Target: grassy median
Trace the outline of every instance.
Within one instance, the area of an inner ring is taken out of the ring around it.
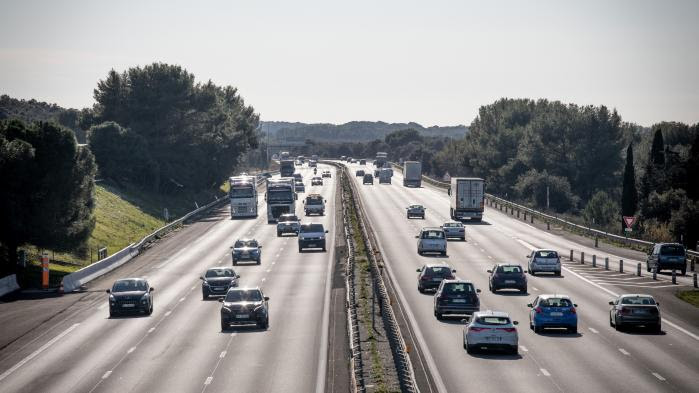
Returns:
[[[699,290],[681,290],[676,293],[676,296],[680,299],[695,306],[695,307],[699,307]]]

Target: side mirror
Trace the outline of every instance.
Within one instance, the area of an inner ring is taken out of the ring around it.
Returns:
[[[416,272],[421,272],[422,270],[418,268],[417,270],[416,268]]]
[[[111,289],[107,289],[106,292],[107,293],[111,293]]]
[[[614,305],[614,302],[613,301],[609,301],[608,304],[610,305]]]
[[[230,245],[229,249],[233,249],[235,247],[231,246]]]
[[[219,302],[223,302],[224,300],[224,298],[219,298],[218,300]]]
[[[418,239],[419,239],[419,235],[416,235],[415,238]]]
[[[269,301],[269,297],[267,296],[265,296],[264,299],[265,301]]]
[[[156,289],[154,287],[150,287],[149,292],[152,292]]]
[[[261,245],[259,245],[258,248],[260,249],[264,246]]]
[[[199,277],[200,280],[204,280],[204,277],[202,276]]]
[[[573,304],[573,306],[577,308],[579,306],[577,304]]]
[[[481,289],[476,289],[477,294],[478,293],[481,293]]]
[[[513,321],[513,323],[512,321],[513,325],[518,325],[518,321]]]
[[[488,273],[492,273],[492,270],[487,270]]]
[[[324,200],[324,203],[327,203],[327,200]]]
[[[294,194],[294,199],[297,200],[298,198],[298,196],[295,192]]]
[[[659,308],[660,304],[661,303],[656,302],[656,306],[658,306]]]
[[[448,195],[451,195],[451,189],[448,189]]]
[[[306,204],[306,201],[305,200],[301,203]]]
[[[527,306],[527,307],[532,308],[533,307],[532,303],[528,303]]]
[[[531,258],[531,255],[526,255],[526,258]]]
[[[452,272],[455,273],[458,271],[456,269],[452,269]]]

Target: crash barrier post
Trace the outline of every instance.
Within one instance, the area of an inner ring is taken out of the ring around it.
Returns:
[[[592,256],[592,267],[596,267],[596,256],[594,253]]]
[[[581,252],[581,257],[580,264],[584,264],[585,262],[585,253],[583,252]]]
[[[637,276],[641,276],[641,264],[640,261],[637,265]]]
[[[605,270],[609,270],[609,257],[605,257]]]
[[[693,276],[693,284],[694,288],[698,288],[699,287],[698,284],[698,277],[697,273],[694,273]]]
[[[619,272],[622,273],[623,273],[623,259],[620,259],[619,266]]]
[[[569,260],[572,261],[574,260],[573,252],[572,248],[570,251],[570,255]]]
[[[673,269],[672,272],[672,284],[676,284],[676,269]]]
[[[654,266],[652,270],[652,274],[653,280],[657,280],[657,266]]]

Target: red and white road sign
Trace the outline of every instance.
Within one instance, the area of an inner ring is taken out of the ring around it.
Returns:
[[[636,217],[634,216],[623,216],[623,219],[627,227],[627,228],[631,228],[635,222],[636,221]]]

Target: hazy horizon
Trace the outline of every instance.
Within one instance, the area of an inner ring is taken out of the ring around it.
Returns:
[[[0,1],[0,93],[21,99],[34,99],[77,109],[93,105],[92,91],[111,68],[120,72],[130,67],[162,62],[180,65],[195,75],[198,81],[234,86],[265,121],[342,124],[351,121],[416,122],[424,126],[470,125],[480,107],[503,97],[554,100],[581,105],[604,105],[618,110],[624,120],[646,126],[662,121],[699,122],[699,2],[691,1],[590,1],[575,3],[548,1],[529,3],[506,1],[494,3],[441,1],[426,5],[401,1],[331,3],[322,1],[262,3],[215,1],[192,3],[181,1],[128,2],[115,6],[113,2],[84,0],[67,3],[31,1]]]

